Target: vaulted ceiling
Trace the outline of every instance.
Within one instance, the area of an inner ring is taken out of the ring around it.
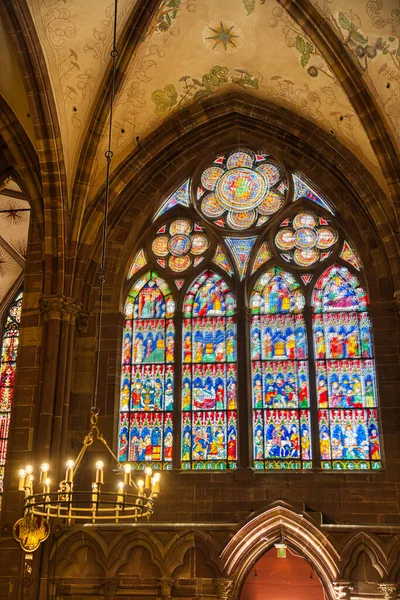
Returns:
[[[400,12],[398,0],[316,0],[295,2],[286,0],[120,0],[118,8],[118,49],[115,110],[113,132],[113,170],[151,133],[182,109],[228,91],[240,91],[286,108],[321,128],[353,153],[368,170],[388,195],[389,190],[381,146],[375,141],[380,131],[384,131],[387,146],[398,152],[400,145]],[[40,45],[40,69],[48,98],[41,98],[43,104],[52,105],[59,154],[71,204],[78,199],[73,192],[75,179],[82,170],[89,145],[93,152],[87,188],[92,198],[104,180],[108,97],[114,4],[109,0],[15,0],[16,11],[27,25],[32,43]],[[32,87],[27,84],[29,69],[24,71],[9,20],[11,1],[5,0],[0,35],[2,70],[0,93],[11,108],[40,154],[41,144],[32,121]]]
[[[354,106],[317,45],[285,9],[285,3],[266,0],[160,0],[158,9],[148,19],[147,27],[134,47],[129,46],[130,56],[124,57],[124,79],[117,96],[113,136],[117,164],[135,147],[137,135],[142,138],[163,122],[168,115],[184,106],[229,89],[245,89],[250,93],[284,106],[316,123],[353,151],[382,184],[383,178],[376,156]],[[110,62],[109,54],[113,31],[113,4],[108,0],[26,0],[44,55],[56,104],[68,181],[72,183],[82,147]],[[312,4],[333,30],[377,101],[393,139],[398,145],[400,134],[400,17],[396,0],[353,0],[313,0]],[[8,36],[1,35],[3,73],[0,90],[19,118],[32,139],[33,135],[28,106]],[[123,0],[119,3],[118,20],[119,49],[122,56],[139,4],[136,0]],[[96,176],[104,169],[103,152],[98,152]],[[100,149],[105,149],[105,138]]]

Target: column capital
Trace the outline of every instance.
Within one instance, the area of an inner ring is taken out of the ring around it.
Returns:
[[[227,578],[221,578],[213,580],[213,584],[216,595],[219,600],[225,600],[231,597],[233,590],[233,581]]]
[[[379,589],[383,594],[385,600],[396,600],[397,595],[398,585],[395,583],[391,583],[387,582],[385,583],[377,584]]]
[[[340,581],[335,581],[334,580],[333,585],[335,596],[335,600],[350,600],[350,595],[353,589],[353,587],[349,581],[339,580]]]
[[[111,579],[106,579],[102,582],[101,587],[101,589],[104,594],[106,600],[114,600],[115,596],[116,593],[119,587],[119,580],[117,579],[109,578]]]
[[[39,307],[45,322],[51,320],[74,320],[82,308],[82,303],[76,299],[61,295],[42,295],[39,301]]]
[[[165,577],[163,577],[159,579],[162,599],[163,597],[164,599],[171,598],[172,590],[175,580],[171,578]]]

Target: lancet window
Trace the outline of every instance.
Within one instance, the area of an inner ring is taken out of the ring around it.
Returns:
[[[6,315],[3,328],[0,370],[0,504],[3,491],[4,470],[6,463],[8,442],[15,378],[21,314],[22,300],[22,292],[19,292],[15,299],[9,308]]]

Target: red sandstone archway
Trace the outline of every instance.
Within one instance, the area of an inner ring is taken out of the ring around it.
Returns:
[[[240,596],[240,600],[326,600],[327,598],[320,580],[317,574],[306,560],[289,548],[287,549],[286,558],[278,558],[276,549],[272,548],[260,557],[248,574],[243,585]]]

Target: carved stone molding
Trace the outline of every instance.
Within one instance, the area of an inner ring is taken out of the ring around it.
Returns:
[[[101,590],[103,591],[105,598],[105,600],[114,600],[115,596],[116,593],[119,587],[119,580],[117,579],[105,579],[101,585]]]
[[[76,317],[76,329],[78,333],[82,333],[87,331],[88,322],[89,318],[89,313],[84,311],[79,311]]]
[[[170,578],[165,577],[161,577],[159,581],[160,581],[161,597],[164,599],[168,599],[171,597],[173,585],[174,585],[175,580]]]
[[[396,290],[394,293],[394,303],[396,308],[399,313],[400,311],[400,290]]]
[[[335,581],[337,582],[333,582],[333,586],[335,595],[335,600],[350,600],[350,595],[353,589],[353,586],[347,581]]]
[[[45,322],[51,320],[70,320],[74,321],[82,308],[81,302],[63,295],[48,295],[46,296],[42,296],[39,300],[39,306]]]
[[[385,600],[396,600],[397,596],[398,585],[395,583],[380,583],[382,584],[378,584],[378,588],[383,594]]]
[[[224,600],[228,599],[231,595],[233,590],[233,581],[229,579],[225,578],[214,579],[213,582],[214,588],[216,595],[219,600]]]

